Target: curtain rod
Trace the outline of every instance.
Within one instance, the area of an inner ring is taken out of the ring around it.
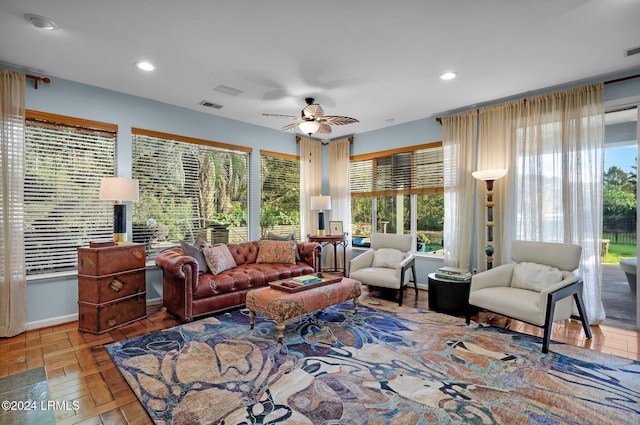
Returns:
[[[38,76],[29,74],[25,74],[25,77],[34,80],[34,87],[37,91],[38,87],[38,82],[41,81],[46,84],[50,84],[51,80],[49,78],[45,77]]]
[[[613,83],[616,83],[632,79],[639,78],[640,78],[640,74],[634,74],[636,75],[625,76],[627,77],[622,77],[617,79],[609,80],[604,82],[605,85]]]
[[[604,81],[604,85],[620,82],[637,78],[640,78],[640,74],[635,74],[633,75],[632,75],[615,79]],[[442,118],[440,117],[436,117],[435,120],[442,125]],[[479,112],[479,108],[475,111]],[[526,97],[524,100],[525,100],[526,103]]]

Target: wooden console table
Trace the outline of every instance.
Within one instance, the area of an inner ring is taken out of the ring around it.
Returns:
[[[346,266],[346,254],[348,242],[347,236],[345,234],[341,235],[335,235],[319,236],[307,235],[309,242],[319,242],[323,248],[329,245],[333,245],[334,263],[333,268],[323,268],[322,271],[338,274],[345,276]],[[337,247],[341,245],[343,252],[343,263],[342,267],[338,267],[337,256]]]

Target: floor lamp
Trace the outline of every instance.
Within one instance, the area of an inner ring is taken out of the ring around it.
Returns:
[[[324,210],[331,210],[331,196],[326,196],[320,195],[318,196],[311,196],[310,200],[310,204],[311,210],[318,210],[318,236],[325,237],[325,231]]]
[[[127,243],[126,217],[126,206],[122,201],[138,201],[139,197],[139,183],[137,179],[130,179],[122,177],[105,177],[101,181],[99,196],[99,200],[108,200],[117,201],[114,205],[114,234],[113,239],[117,244]]]
[[[487,214],[486,218],[487,236],[485,251],[487,264],[487,270],[492,268],[493,264],[493,255],[495,251],[493,240],[493,230],[494,226],[493,215],[493,209],[494,205],[493,196],[493,182],[503,177],[507,174],[507,169],[492,169],[492,170],[473,171],[472,176],[476,179],[485,181],[486,185],[486,202]]]

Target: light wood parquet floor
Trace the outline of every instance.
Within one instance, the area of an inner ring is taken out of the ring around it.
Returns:
[[[54,410],[55,423],[60,425],[75,424],[153,424],[150,419],[104,349],[102,345],[176,326],[180,324],[159,306],[153,306],[148,309],[148,318],[102,335],[94,335],[78,331],[76,322],[26,332],[16,337],[0,339],[0,378],[38,367],[45,367],[51,400],[62,401],[79,401],[79,410]],[[586,339],[579,323],[572,321],[555,323],[553,340],[640,361],[640,333],[606,326],[592,327],[593,340]],[[503,327],[507,326],[514,331],[541,336],[541,329],[481,312],[477,320]],[[428,309],[428,292],[421,290],[416,301],[414,289],[406,288],[404,306]]]

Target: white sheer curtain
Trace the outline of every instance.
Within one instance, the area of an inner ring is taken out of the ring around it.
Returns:
[[[25,74],[7,70],[0,70],[0,182],[2,189],[0,193],[0,312],[0,337],[14,336],[24,331],[26,326],[26,278],[24,244],[24,227],[23,204],[25,164],[24,128],[25,122],[24,98],[25,92]]]
[[[590,324],[597,324],[606,318],[601,298],[601,274],[600,257],[602,226],[602,203],[604,124],[604,87],[601,83],[535,97],[486,109],[480,113],[480,150],[486,147],[491,155],[497,152],[506,156],[509,173],[505,179],[507,190],[502,216],[506,219],[500,239],[504,248],[503,257],[508,254],[508,242],[514,239],[578,244],[583,247],[581,263],[578,273],[584,280],[584,299]]]
[[[300,239],[305,240],[308,234],[317,234],[317,211],[310,211],[310,196],[321,195],[322,185],[322,147],[321,142],[302,137],[300,139],[300,176],[301,181],[300,188],[300,213],[302,234]]]
[[[470,267],[471,241],[473,221],[474,189],[474,180],[471,174],[474,169],[476,145],[477,123],[477,111],[472,111],[442,118],[443,134],[444,192],[445,213],[444,222],[444,261],[447,266],[457,267],[466,269]]]
[[[510,238],[504,238],[510,224],[506,217],[506,207],[509,197],[507,190],[511,168],[509,161],[512,143],[511,138],[513,122],[510,104],[503,104],[479,110],[479,125],[477,170],[485,170],[508,169],[508,175],[493,182],[493,246],[495,250],[493,257],[493,267],[511,262],[510,251]],[[476,203],[477,207],[476,248],[478,254],[478,267],[480,271],[487,270],[485,248],[487,244],[487,227],[483,224],[487,223],[487,195],[486,182],[477,180]]]
[[[330,174],[330,193],[332,205],[331,215],[331,221],[342,221],[343,225],[343,231],[348,233],[348,243],[346,248],[346,260],[348,265],[351,255],[351,207],[350,184],[349,168],[350,160],[350,148],[351,144],[349,138],[337,140],[329,142]],[[344,267],[343,263],[343,258],[338,252],[338,267]],[[328,250],[327,255],[333,257],[333,252]],[[334,261],[328,258],[328,262]]]

